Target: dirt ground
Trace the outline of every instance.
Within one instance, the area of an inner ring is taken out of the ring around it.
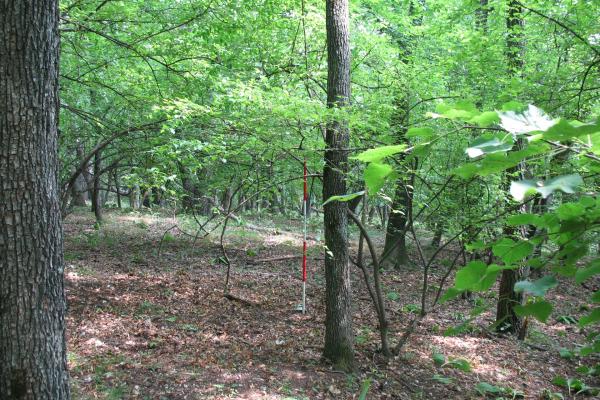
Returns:
[[[398,357],[388,362],[377,352],[379,340],[374,310],[358,269],[353,269],[354,321],[358,370],[353,375],[335,371],[321,358],[324,330],[324,301],[323,248],[313,239],[309,253],[308,314],[297,313],[301,290],[299,258],[257,262],[266,259],[298,255],[302,250],[299,221],[281,223],[279,227],[256,220],[245,227],[232,224],[225,241],[232,268],[231,293],[249,302],[225,299],[223,295],[226,268],[216,234],[196,241],[176,228],[164,233],[175,224],[174,218],[146,213],[123,213],[115,211],[107,214],[107,223],[95,230],[93,216],[85,211],[71,214],[65,222],[65,255],[68,302],[68,347],[74,399],[356,399],[368,388],[366,399],[484,399],[481,382],[492,385],[503,393],[487,392],[488,398],[550,398],[552,392],[568,398],[575,394],[551,383],[556,376],[579,378],[591,386],[600,386],[599,380],[576,373],[577,367],[599,360],[570,357],[564,349],[574,349],[592,330],[581,331],[565,317],[580,317],[584,298],[599,286],[597,281],[584,288],[563,284],[552,295],[558,306],[546,326],[532,321],[526,343],[491,333],[487,328],[493,321],[493,307],[468,323],[470,312],[478,306],[494,305],[494,292],[468,300],[458,299],[433,310],[422,322]],[[400,271],[384,271],[383,282],[391,325],[392,344],[399,338],[419,310],[422,273],[416,266]],[[463,359],[468,362],[465,372],[456,361],[439,367],[433,360],[433,353],[442,354],[446,360]],[[432,271],[432,293],[446,268],[438,264]],[[445,330],[463,324],[466,329],[456,336],[444,335]],[[179,220],[179,226],[192,226]]]

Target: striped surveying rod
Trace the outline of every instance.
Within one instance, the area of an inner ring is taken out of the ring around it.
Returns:
[[[304,160],[304,172],[303,179],[304,185],[303,208],[303,214],[304,219],[303,224],[303,246],[302,269],[302,314],[306,313],[306,288],[307,266],[307,215],[308,197],[307,174],[307,169],[306,160]]]

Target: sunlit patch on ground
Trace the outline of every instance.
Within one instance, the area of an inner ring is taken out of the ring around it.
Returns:
[[[286,257],[300,250],[302,233],[271,228],[266,232],[234,227],[225,242],[232,263],[230,293],[249,303],[223,298],[225,266],[219,259],[222,255],[217,234],[192,246],[192,239],[173,230],[170,240],[164,240],[166,230],[172,226],[172,218],[107,213],[107,225],[96,229],[90,214],[74,214],[66,220],[67,290],[69,303],[68,324],[69,361],[75,399],[356,399],[366,379],[370,379],[369,399],[453,399],[478,398],[474,386],[482,381],[517,389],[536,399],[545,387],[560,390],[550,383],[553,377],[574,370],[572,364],[558,355],[557,349],[568,344],[565,331],[569,333],[571,342],[582,338],[571,325],[553,323],[549,325],[533,324],[528,340],[548,349],[544,351],[532,349],[512,339],[486,335],[483,330],[493,319],[492,313],[485,313],[473,321],[471,329],[456,336],[443,336],[445,330],[464,321],[473,307],[468,301],[456,300],[431,313],[415,332],[401,355],[386,365],[377,350],[379,337],[373,308],[357,270],[353,270],[354,312],[358,371],[351,375],[335,372],[321,360],[324,313],[322,259],[313,259],[310,266],[308,315],[295,312],[300,299],[299,258],[252,264],[251,260]],[[421,273],[417,267],[402,271],[384,271],[382,278],[387,298],[394,342],[419,309]],[[431,361],[434,350],[447,358],[463,358],[470,363],[471,373],[447,365],[438,367]],[[568,315],[576,313],[577,307],[569,293],[563,293],[565,308],[559,312]],[[322,257],[322,248],[312,243],[313,258]],[[437,280],[443,272],[443,267],[435,266],[432,273]],[[162,241],[162,253],[159,258],[157,250]],[[493,297],[480,300],[493,302]]]

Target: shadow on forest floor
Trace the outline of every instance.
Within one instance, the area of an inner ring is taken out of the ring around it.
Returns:
[[[488,333],[485,328],[494,321],[491,311],[480,315],[460,336],[444,336],[443,331],[464,322],[475,305],[464,300],[456,300],[431,313],[413,335],[401,355],[386,365],[377,352],[378,340],[375,314],[357,269],[353,275],[354,311],[358,371],[351,375],[334,371],[320,359],[324,331],[323,274],[322,247],[313,241],[309,259],[308,312],[305,316],[294,311],[300,299],[299,258],[258,263],[254,261],[296,255],[301,251],[300,223],[286,224],[286,230],[274,226],[264,229],[233,227],[226,237],[228,255],[232,264],[232,294],[251,301],[248,305],[223,298],[225,269],[217,239],[198,240],[192,248],[192,240],[180,232],[164,233],[173,223],[172,218],[140,213],[107,213],[107,223],[96,231],[92,214],[78,212],[69,216],[65,223],[65,254],[68,303],[68,331],[69,359],[74,399],[357,399],[365,382],[371,382],[366,399],[458,399],[483,398],[474,388],[480,381],[521,392],[528,398],[542,398],[543,391],[560,392],[551,382],[556,375],[573,376],[579,361],[561,358],[558,350],[583,341],[584,335],[575,326],[554,321],[544,326],[533,322],[527,344]],[[398,339],[418,308],[421,276],[416,267],[400,271],[387,271],[382,274],[392,328],[392,340]],[[579,316],[580,289],[564,283],[557,315]],[[471,372],[435,365],[431,359],[434,352],[469,361]],[[494,293],[475,298],[476,305],[494,304]],[[444,269],[432,271],[438,281]],[[262,226],[260,220],[249,226]]]

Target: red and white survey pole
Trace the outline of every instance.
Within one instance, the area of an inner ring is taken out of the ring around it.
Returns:
[[[305,314],[306,312],[306,288],[307,266],[307,216],[308,196],[307,173],[307,169],[306,160],[304,160],[303,180],[304,184],[303,207],[303,246],[302,269],[302,313]]]

